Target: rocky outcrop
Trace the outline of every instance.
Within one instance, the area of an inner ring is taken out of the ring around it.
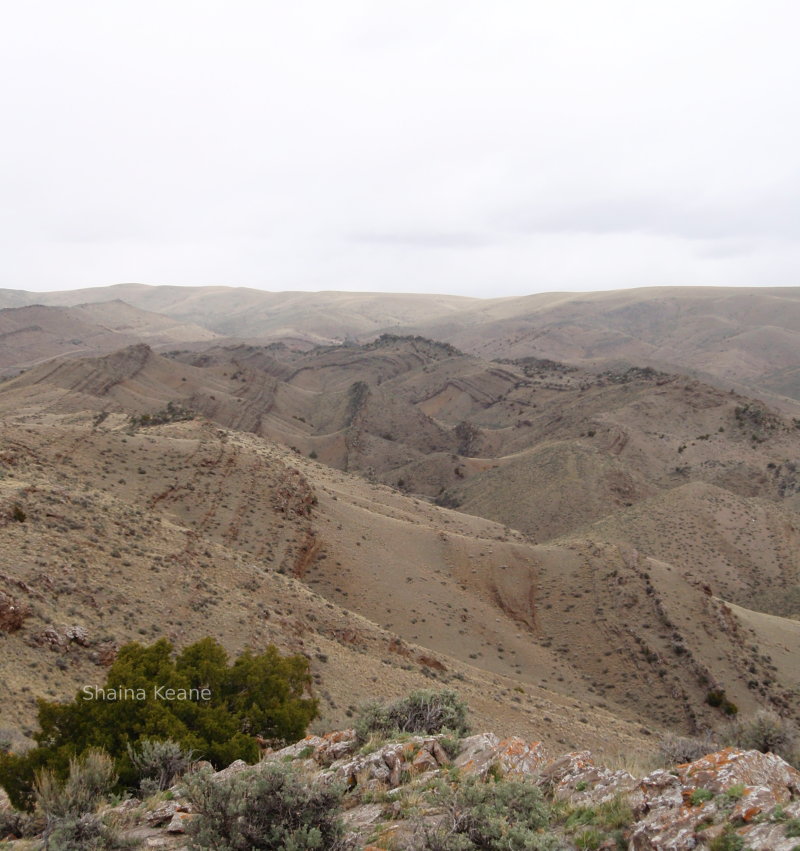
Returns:
[[[575,753],[570,753],[547,763],[539,774],[539,783],[550,788],[555,800],[566,801],[579,805],[595,805],[607,802],[619,796],[639,798],[638,782],[630,773],[624,770],[613,771],[602,766],[596,766],[589,751]]]
[[[435,772],[451,763],[437,736],[426,737],[414,736],[405,741],[389,743],[370,753],[357,755],[334,762],[328,771],[337,779],[345,782],[349,790],[359,786],[363,788],[372,789],[382,785],[389,788],[396,788],[412,777],[431,772]]]
[[[800,773],[775,754],[727,748],[718,752],[707,755],[691,763],[679,766],[677,770],[686,790],[704,788],[716,793],[722,793],[738,783],[750,787],[765,787],[776,797],[776,803],[785,803],[793,795],[800,795]]]
[[[461,749],[454,765],[465,774],[486,777],[492,769],[505,776],[516,777],[535,774],[546,762],[546,757],[540,742],[528,743],[516,736],[500,741],[493,733],[485,733],[469,737],[462,742]]]
[[[329,766],[335,761],[352,754],[356,749],[358,744],[355,731],[351,729],[328,733],[322,736],[311,735],[285,748],[265,754],[268,759],[293,760],[302,756],[313,761],[320,766]]]
[[[555,813],[592,813],[611,807],[627,814],[613,839],[610,832],[597,848],[620,847],[621,841],[629,851],[705,851],[715,848],[745,848],[751,851],[795,851],[800,842],[800,773],[777,755],[729,748],[668,770],[660,769],[638,778],[626,770],[614,770],[597,763],[589,751],[548,755],[540,743],[513,737],[502,740],[488,732],[462,739],[452,759],[453,743],[442,736],[407,736],[369,748],[362,747],[353,729],[318,736],[312,735],[284,749],[265,752],[262,764],[291,762],[312,780],[335,783],[346,788],[343,819],[350,849],[414,849],[419,828],[408,813],[420,813],[428,826],[436,826],[447,810],[442,808],[441,790],[479,778],[491,783],[501,779],[523,779],[537,785]],[[128,837],[146,848],[185,849],[187,825],[196,817],[180,783],[170,790],[171,798],[149,802],[125,801],[113,810],[129,824]],[[558,848],[573,849],[588,847],[563,816],[550,824]],[[217,784],[246,771],[259,771],[240,760],[210,776]]]
[[[91,643],[89,634],[85,627],[78,625],[70,625],[60,629],[50,626],[32,636],[32,641],[36,644],[43,646],[48,646],[53,649],[65,648],[72,644],[87,648]]]
[[[744,848],[792,851],[799,842],[787,836],[777,819],[787,817],[784,805],[789,804],[800,811],[800,773],[775,754],[729,748],[677,767],[672,773],[659,771],[645,777],[640,783],[641,799],[636,801],[634,813],[640,818],[631,831],[630,851],[680,851],[702,847],[727,830],[742,838]]]

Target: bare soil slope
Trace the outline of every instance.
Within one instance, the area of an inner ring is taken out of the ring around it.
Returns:
[[[799,682],[787,659],[800,651],[800,622],[733,608],[725,599],[775,612],[776,600],[753,598],[759,587],[782,598],[797,584],[797,427],[758,404],[688,380],[644,370],[598,375],[548,362],[487,363],[428,340],[387,338],[372,344],[296,352],[280,347],[222,347],[165,358],[142,344],[99,358],[69,359],[41,365],[0,386],[3,590],[32,614],[4,639],[13,718],[24,723],[34,693],[67,694],[125,640],[170,635],[181,643],[211,632],[233,649],[272,641],[310,655],[325,703],[325,723],[344,723],[352,703],[369,694],[390,694],[432,678],[463,689],[487,725],[565,742],[635,743],[641,732],[672,726],[687,730],[721,722],[721,711],[707,704],[708,693],[721,690],[745,713],[763,704],[796,713]],[[430,504],[432,496],[463,503],[469,515]]]
[[[171,420],[179,410],[197,412],[228,428],[251,432],[337,467],[517,529],[539,543],[586,530],[612,543],[628,542],[650,556],[680,565],[700,558],[708,583],[729,600],[780,614],[793,614],[800,591],[800,564],[796,556],[800,478],[800,431],[795,424],[756,402],[690,380],[645,369],[595,374],[551,362],[487,363],[426,339],[385,337],[368,345],[321,348],[304,354],[281,347],[230,346],[163,357],[142,344],[101,358],[45,363],[6,384],[0,397],[0,411],[127,413],[140,417]]]
[[[99,304],[85,304],[70,308],[36,305],[0,310],[0,375],[10,375],[40,362],[63,356],[85,356],[111,352],[143,340],[153,346],[174,346],[196,341],[206,342],[216,339],[220,335],[199,326],[181,323],[162,315],[141,310],[119,301],[112,301]]]
[[[233,652],[274,642],[285,650],[304,653],[311,659],[316,694],[322,698],[322,724],[346,724],[355,706],[368,697],[388,697],[433,684],[456,686],[469,701],[479,723],[492,720],[502,729],[577,744],[584,717],[594,719],[588,737],[606,751],[643,747],[640,719],[623,719],[583,698],[514,675],[514,666],[493,653],[485,665],[468,657],[472,644],[455,647],[441,610],[418,589],[425,583],[447,585],[441,591],[451,605],[459,594],[470,621],[485,622],[485,634],[498,646],[524,628],[480,591],[458,590],[439,530],[451,524],[470,554],[512,545],[495,543],[502,530],[487,521],[465,519],[301,459],[258,438],[226,431],[206,422],[182,422],[131,432],[125,416],[53,415],[27,416],[24,424],[5,416],[0,441],[0,561],[2,718],[6,733],[29,730],[35,714],[35,697],[66,698],[83,684],[100,684],[119,644],[132,640],[149,642],[165,634],[179,646],[211,633]],[[580,678],[527,633],[526,661],[545,658],[566,677]],[[413,639],[420,618],[430,623],[433,637],[423,643]],[[370,588],[351,587],[355,575],[377,571]],[[395,607],[398,615],[378,618],[384,606]],[[359,608],[376,616],[374,621],[359,615]],[[398,558],[401,549],[419,556]]]
[[[434,679],[463,690],[481,721],[569,745],[590,741],[601,748],[641,747],[639,728],[694,727],[719,722],[719,711],[705,704],[706,692],[719,686],[746,712],[766,703],[791,712],[791,672],[776,673],[768,649],[778,645],[800,652],[800,624],[740,615],[705,589],[700,577],[645,557],[631,548],[578,539],[537,547],[491,522],[442,509],[314,463],[257,439],[196,421],[132,430],[126,417],[38,414],[21,423],[5,418],[2,442],[2,591],[27,613],[20,627],[3,633],[4,720],[24,726],[32,717],[34,695],[66,696],[83,683],[102,682],[102,669],[120,642],[168,636],[181,645],[211,632],[232,651],[271,642],[310,656],[324,706],[324,723],[342,722],[363,695],[391,695]]]

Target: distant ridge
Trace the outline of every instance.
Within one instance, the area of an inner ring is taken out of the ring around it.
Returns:
[[[354,292],[270,292],[248,288],[157,286],[122,284],[112,286],[51,293],[28,293],[18,290],[0,290],[0,306],[19,306],[35,303],[67,306],[116,300],[227,336],[252,341],[286,341],[295,345],[322,345],[350,340],[365,342],[383,333],[416,334],[451,343],[464,351],[487,358],[539,357],[596,368],[626,365],[645,366],[690,373],[699,378],[755,395],[789,410],[800,400],[800,288],[658,287],[584,293],[545,293],[497,299],[481,299],[444,295],[360,293]]]

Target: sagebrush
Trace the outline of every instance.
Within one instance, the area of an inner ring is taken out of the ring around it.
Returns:
[[[418,690],[387,705],[376,702],[369,703],[362,707],[358,715],[355,726],[356,732],[361,741],[365,741],[372,736],[390,736],[396,733],[415,733],[431,735],[447,731],[459,736],[466,735],[470,730],[467,718],[468,708],[465,702],[452,690],[433,691],[429,690]]]
[[[187,771],[193,761],[193,752],[182,748],[180,744],[170,739],[164,740],[143,739],[136,746],[128,744],[128,755],[139,776],[139,787],[146,795],[165,790]]]
[[[487,782],[471,777],[455,789],[444,785],[439,788],[439,803],[445,813],[434,827],[421,820],[412,843],[408,848],[423,851],[555,851],[562,846],[551,832],[542,832],[550,823],[551,811],[540,790],[531,782],[522,780]]]
[[[209,773],[203,771],[189,779],[188,796],[199,817],[190,824],[192,847],[217,851],[248,851],[253,848],[268,851],[332,851],[340,845],[344,831],[339,815],[343,790],[338,786],[305,777],[288,764],[265,763],[253,769],[246,770],[225,779],[213,779]]]
[[[797,728],[790,720],[783,718],[773,711],[760,709],[752,718],[733,721],[720,733],[724,745],[775,753],[796,766],[800,761],[798,750],[800,739]]]

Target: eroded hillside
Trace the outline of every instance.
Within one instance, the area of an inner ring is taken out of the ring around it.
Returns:
[[[734,708],[747,715],[764,706],[797,715],[800,567],[800,430],[796,421],[744,396],[650,368],[590,370],[534,357],[488,362],[426,338],[384,336],[373,342],[299,350],[284,345],[208,344],[160,355],[142,342],[100,357],[54,359],[0,385],[0,508],[3,675],[10,685],[3,716],[18,734],[32,721],[35,696],[65,697],[83,683],[98,681],[120,643],[167,636],[180,645],[211,633],[233,651],[270,642],[310,657],[326,725],[343,725],[363,697],[394,695],[432,679],[458,687],[485,726],[568,744],[640,750],[664,728],[697,731],[720,724]]]
[[[269,642],[310,656],[326,722],[344,723],[362,694],[392,695],[432,679],[459,687],[480,717],[499,729],[536,730],[560,744],[590,741],[601,748],[642,747],[642,734],[673,726],[690,730],[721,721],[720,709],[707,705],[708,691],[721,689],[746,712],[764,704],[792,712],[791,668],[781,654],[800,651],[800,624],[780,618],[762,622],[714,597],[700,576],[650,558],[627,546],[579,538],[539,545],[490,521],[441,508],[302,457],[253,436],[232,432],[200,419],[145,427],[120,414],[60,414],[37,412],[5,418],[2,442],[2,598],[25,616],[4,628],[3,678],[10,685],[3,716],[21,730],[31,720],[34,696],[67,696],[80,684],[98,681],[120,643],[166,636],[181,645],[211,632],[232,651]]]

